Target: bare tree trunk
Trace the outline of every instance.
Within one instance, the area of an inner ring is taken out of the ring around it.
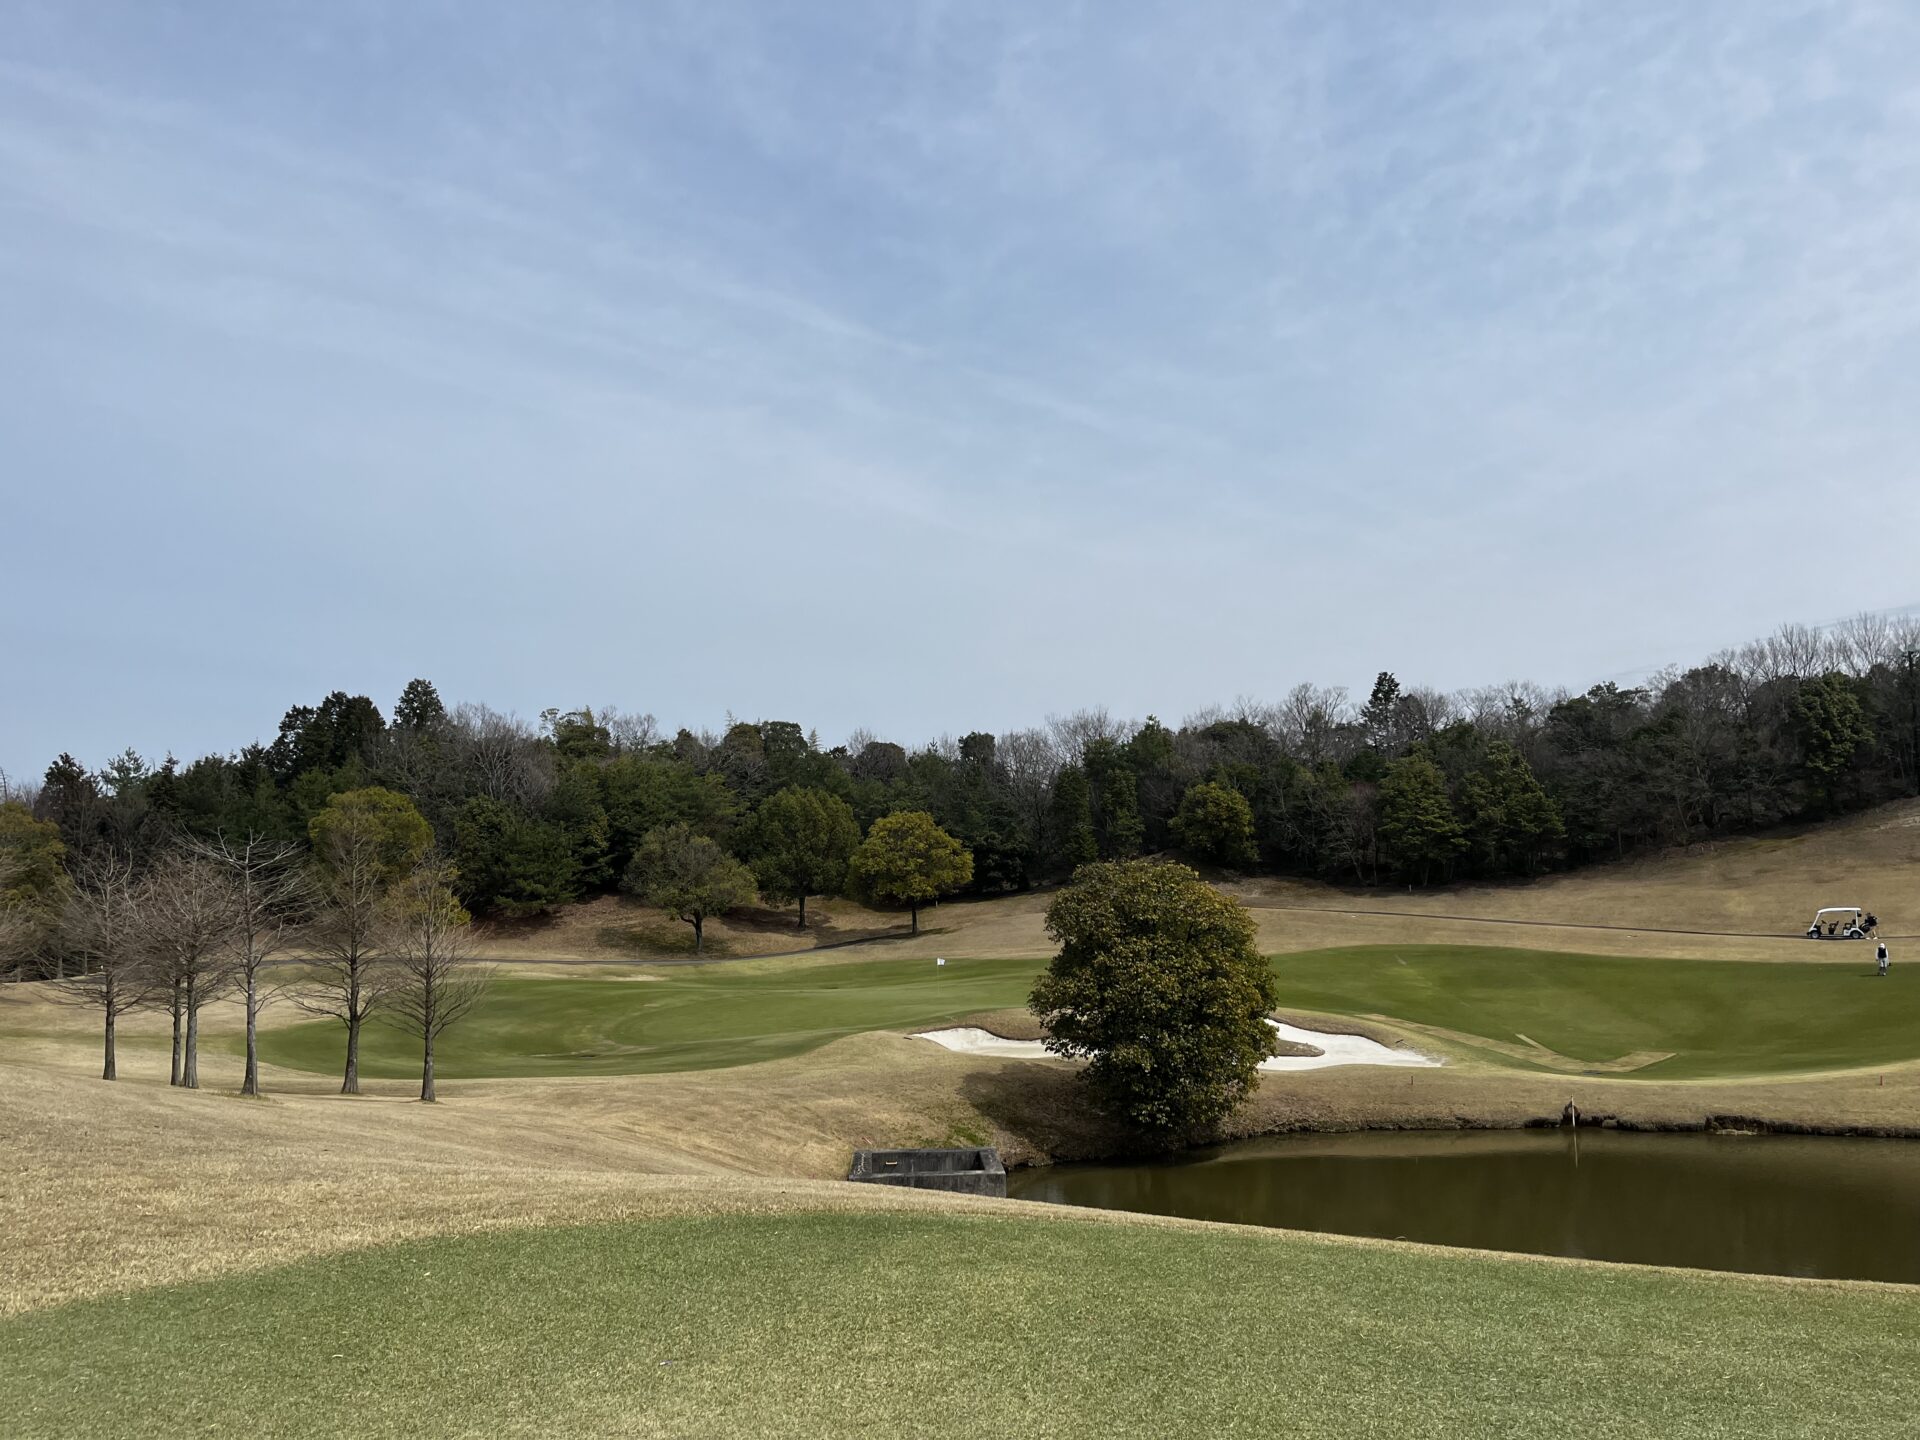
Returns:
[[[703,917],[696,917],[692,922],[696,938],[695,951],[696,955],[702,953],[703,945]]]
[[[246,1003],[246,1063],[241,1092],[243,1096],[257,1097],[259,1093],[257,1035],[258,989],[255,977],[249,973],[247,984]]]
[[[917,902],[910,902],[911,930],[911,934],[918,936],[919,931],[918,926],[918,906]]]
[[[430,1028],[424,1037],[424,1048],[421,1098],[423,1102],[436,1102],[434,1075],[434,1040]]]
[[[116,1020],[113,1000],[110,990],[106,1008],[104,1035],[104,1061],[102,1079],[108,1081],[117,1081],[115,1041]]]
[[[340,1093],[351,1095],[360,1095],[358,1072],[358,1051],[360,1035],[360,1020],[356,1014],[347,1020],[348,1029],[344,1078]]]
[[[181,1084],[183,1051],[182,1028],[183,1011],[182,996],[182,982],[176,978],[172,983],[171,1009],[172,1025],[172,1060],[170,1084],[177,1087]]]
[[[183,1088],[198,1088],[197,1070],[198,1009],[197,994],[197,980],[189,978],[186,988],[186,1036],[180,1083]]]

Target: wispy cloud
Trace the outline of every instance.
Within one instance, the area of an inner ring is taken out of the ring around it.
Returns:
[[[291,562],[352,571],[346,593],[232,622],[281,666],[275,685],[392,687],[418,669],[529,711],[577,689],[692,717],[764,706],[835,726],[996,724],[1096,700],[1168,712],[1302,677],[1356,682],[1384,663],[1444,685],[1521,672],[1573,684],[1649,653],[1679,660],[1784,619],[1904,603],[1905,580],[1867,541],[1920,523],[1914,363],[1920,319],[1920,15],[1891,5],[1498,5],[1351,13],[1316,5],[1071,6],[579,4],[554,17],[499,2],[461,12],[348,3],[309,14],[0,2],[0,365],[9,531],[58,525],[63,503],[143,522],[102,532],[97,584],[68,603],[69,639],[110,633],[117,615],[190,615],[211,575],[277,595]],[[13,765],[139,711],[183,748],[228,740],[222,706],[269,718],[247,666],[215,697],[131,656],[109,681],[17,623],[6,637],[33,687],[80,697],[69,713],[8,717],[0,754]],[[1783,565],[1813,523],[1839,523],[1863,541],[1820,566]],[[70,567],[37,551],[11,572],[22,591],[70,592]],[[881,689],[856,684],[905,654],[943,656]],[[939,602],[873,601],[911,578]],[[500,633],[525,636],[537,655],[501,654]],[[577,616],[616,617],[625,646]]]

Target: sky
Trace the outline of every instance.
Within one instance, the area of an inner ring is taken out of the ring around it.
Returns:
[[[342,688],[389,706],[409,677],[520,714],[606,702],[698,728],[735,716],[798,719],[832,743],[858,725],[898,740],[1025,725],[1087,705],[1165,717],[1310,681],[1364,689],[1377,669],[1445,689],[1521,678],[1567,687],[1704,656],[1778,627],[1920,602],[1920,8],[1900,3],[1131,4],[772,3],[0,1],[0,768],[33,776],[61,749],[96,765],[125,746],[186,757],[271,737],[285,708]]]

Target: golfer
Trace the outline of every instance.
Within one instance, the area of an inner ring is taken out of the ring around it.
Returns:
[[[1879,976],[1886,976],[1890,967],[1887,944],[1882,940],[1877,947],[1877,964]]]

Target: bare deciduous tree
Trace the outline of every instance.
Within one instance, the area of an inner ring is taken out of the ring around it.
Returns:
[[[316,842],[318,912],[308,933],[316,975],[292,996],[296,1004],[310,1013],[339,1019],[348,1030],[342,1094],[359,1094],[358,1060],[362,1024],[382,1007],[393,977],[380,945],[390,925],[385,905],[392,879],[385,834],[377,825],[343,825],[323,832]]]
[[[117,1080],[116,1026],[119,1015],[151,1003],[161,984],[148,952],[141,892],[130,860],[123,855],[101,854],[79,866],[59,921],[57,943],[81,961],[81,974],[55,982],[67,1000],[102,1010],[104,1023],[102,1080]]]
[[[232,974],[244,992],[246,1016],[246,1058],[241,1094],[258,1096],[258,1013],[271,994],[262,985],[262,972],[271,959],[285,949],[291,934],[311,902],[310,888],[299,864],[300,848],[250,831],[242,841],[220,837],[191,843],[191,853],[224,876],[233,907],[228,943]]]
[[[423,1042],[423,1062],[420,1100],[436,1101],[434,1062],[436,1039],[480,1003],[491,977],[491,968],[475,964],[471,956],[469,918],[448,888],[452,870],[442,861],[429,858],[396,885],[387,905],[388,923],[386,945],[392,957],[394,980],[384,1013],[388,1023]]]
[[[173,1084],[186,1088],[198,1088],[197,1049],[200,1010],[233,982],[233,963],[230,949],[236,906],[228,876],[222,868],[187,850],[166,853],[151,869],[140,894],[152,956],[161,982],[166,987],[173,1021]]]

